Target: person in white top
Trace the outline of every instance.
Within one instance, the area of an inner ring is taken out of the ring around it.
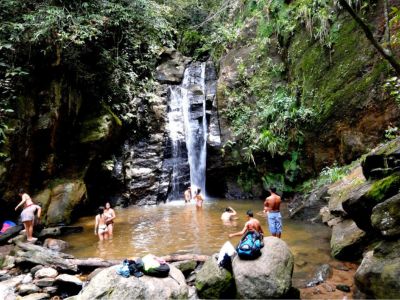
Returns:
[[[33,237],[33,229],[34,225],[35,213],[36,211],[38,220],[40,220],[41,214],[41,207],[38,205],[34,204],[34,203],[29,195],[22,189],[20,189],[19,192],[19,196],[21,197],[21,201],[19,203],[15,208],[16,211],[20,206],[24,207],[22,212],[21,213],[21,220],[23,223],[25,230],[28,243],[29,242],[34,242],[38,239]]]

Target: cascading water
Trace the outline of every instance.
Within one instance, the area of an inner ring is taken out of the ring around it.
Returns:
[[[206,63],[192,63],[185,71],[183,80],[181,86],[170,86],[170,92],[168,122],[169,120],[168,128],[172,150],[172,187],[169,195],[169,199],[173,199],[182,198],[182,192],[189,184],[185,178],[185,172],[188,172],[187,168],[182,167],[185,163],[185,159],[189,163],[190,171],[190,186],[195,189],[200,188],[204,196],[205,192],[207,134],[207,118],[206,103],[207,99],[206,76]]]

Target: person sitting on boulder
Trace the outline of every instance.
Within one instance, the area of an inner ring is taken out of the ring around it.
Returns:
[[[242,236],[248,232],[257,232],[262,234],[264,233],[260,223],[257,219],[253,217],[253,212],[252,210],[248,210],[246,213],[248,220],[245,224],[244,228],[240,231],[235,233],[229,234],[229,238],[236,236]]]

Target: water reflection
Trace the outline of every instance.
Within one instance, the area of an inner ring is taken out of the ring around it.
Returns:
[[[99,242],[97,236],[93,235],[94,217],[83,217],[75,225],[84,226],[83,233],[69,235],[64,238],[71,246],[68,252],[80,258],[89,257],[100,257],[110,259],[120,259],[128,257],[136,257],[151,253],[159,256],[176,253],[182,254],[187,253],[206,254],[210,255],[219,251],[220,247],[228,240],[228,234],[242,230],[247,219],[245,213],[249,208],[256,212],[262,209],[263,205],[262,201],[229,200],[220,200],[216,201],[205,201],[202,209],[196,209],[194,203],[186,204],[182,201],[174,201],[164,205],[138,208],[134,207],[116,210],[115,228],[113,239],[107,241]],[[329,243],[330,229],[321,225],[311,225],[284,218],[282,239],[286,241],[295,257],[294,279],[300,282],[311,276],[317,265],[331,261],[329,253],[330,249]],[[233,221],[224,223],[220,217],[226,206],[232,206],[237,212],[238,219]],[[269,235],[267,221],[261,216],[255,215],[260,221],[265,232]],[[235,246],[238,242],[240,237],[235,237],[230,239]]]

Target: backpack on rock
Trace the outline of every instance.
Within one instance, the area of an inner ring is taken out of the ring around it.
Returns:
[[[239,243],[236,249],[237,252],[239,257],[244,260],[252,260],[257,258],[262,255],[261,254],[261,248],[264,246],[263,241],[263,235],[258,232],[248,231],[242,238]]]

